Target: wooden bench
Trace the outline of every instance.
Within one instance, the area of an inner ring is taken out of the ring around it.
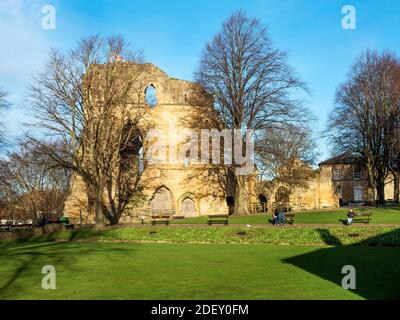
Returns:
[[[170,215],[152,215],[151,217],[152,221],[152,225],[156,225],[158,223],[163,223],[167,225],[169,225],[170,219]]]
[[[370,224],[370,222],[372,219],[372,214],[370,213],[363,213],[359,214],[355,214],[353,218],[353,223],[363,223]]]
[[[287,223],[291,225],[295,224],[294,223],[295,214],[285,214],[285,218],[286,222]]]
[[[208,223],[211,227],[212,224],[223,224],[228,225],[229,215],[227,214],[223,214],[225,215],[209,215],[208,218],[209,218]]]

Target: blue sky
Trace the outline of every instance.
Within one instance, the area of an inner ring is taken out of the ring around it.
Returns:
[[[144,50],[146,60],[157,65],[173,77],[191,80],[203,47],[220,28],[223,21],[235,10],[242,9],[252,16],[258,16],[268,27],[274,46],[289,52],[289,61],[308,84],[311,94],[306,103],[318,119],[315,125],[317,135],[325,126],[328,113],[333,107],[333,99],[336,86],[345,79],[346,74],[357,56],[367,48],[391,49],[400,54],[400,2],[392,0],[350,0],[346,1],[326,0],[204,0],[200,1],[174,0],[165,1],[107,0],[88,1],[80,0],[0,0],[0,83],[9,93],[9,99],[13,105],[4,117],[13,138],[23,131],[22,122],[29,121],[29,108],[22,105],[22,98],[31,75],[38,71],[46,58],[46,54],[51,47],[70,48],[83,36],[97,33],[106,35],[121,34],[138,48]],[[48,4],[56,6],[56,30],[41,29],[41,7]],[[341,10],[344,5],[352,5],[356,8],[357,30],[344,30],[341,25],[342,15]],[[329,155],[326,143],[320,142],[322,157]]]

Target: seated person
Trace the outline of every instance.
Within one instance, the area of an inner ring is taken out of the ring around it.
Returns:
[[[273,220],[273,224],[276,225],[278,225],[279,221],[278,218],[279,214],[277,209],[274,209],[272,216]]]
[[[351,225],[353,221],[353,219],[355,215],[353,209],[350,209],[347,215],[347,225]]]
[[[279,212],[278,217],[278,222],[280,225],[284,225],[285,224],[286,216],[285,218],[285,214],[282,210],[282,212]]]

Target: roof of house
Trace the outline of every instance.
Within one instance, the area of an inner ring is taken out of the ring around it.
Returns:
[[[319,166],[327,165],[344,164],[355,164],[361,162],[356,157],[350,154],[346,153],[345,153],[338,156],[333,157],[324,161],[320,163],[319,162]]]

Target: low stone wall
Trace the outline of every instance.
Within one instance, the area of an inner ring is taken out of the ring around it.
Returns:
[[[37,236],[51,233],[55,232],[64,231],[68,229],[69,229],[74,226],[70,226],[55,224],[50,224],[52,225],[47,225],[44,227],[35,227],[29,228],[17,229],[13,231],[5,232],[0,232],[0,241],[3,240],[14,240],[25,239],[33,236]]]

